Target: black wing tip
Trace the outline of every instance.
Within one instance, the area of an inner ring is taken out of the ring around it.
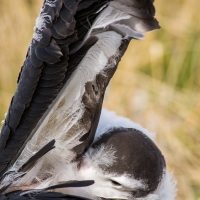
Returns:
[[[83,181],[76,180],[72,180],[74,181],[69,181],[59,184],[55,185],[42,189],[36,189],[24,191],[21,192],[20,196],[24,196],[33,194],[38,195],[42,193],[45,194],[45,193],[48,194],[48,192],[46,191],[57,189],[63,188],[76,187],[86,187],[91,185],[94,184],[94,180],[81,180]],[[59,194],[63,194],[61,193],[56,193]]]
[[[55,148],[55,142],[56,142],[54,138],[53,140],[52,140],[44,146],[36,153],[21,167],[19,171],[25,172],[26,171],[27,171],[33,167],[36,162],[46,154],[51,151],[51,150]]]
[[[94,184],[94,180],[71,180],[73,181],[68,181],[63,183],[48,187],[44,189],[45,191],[48,190],[63,188],[74,187],[87,187],[93,184]]]

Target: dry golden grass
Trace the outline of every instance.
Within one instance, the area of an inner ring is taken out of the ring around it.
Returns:
[[[157,133],[159,147],[161,148],[166,158],[169,167],[176,177],[178,184],[178,191],[177,200],[200,200],[200,141],[199,137],[200,123],[200,97],[199,90],[200,82],[199,78],[200,74],[200,61],[199,57],[200,51],[200,26],[199,21],[200,17],[198,0],[170,0],[166,2],[156,0],[157,17],[162,27],[159,31],[149,33],[144,41],[133,41],[125,55],[108,89],[105,101],[105,106],[116,111],[117,113],[125,115],[142,124],[152,131]],[[24,0],[0,0],[0,60],[0,118],[3,119],[3,113],[5,113],[9,105],[10,100],[16,87],[16,80],[21,66],[25,57],[28,46],[31,40],[35,19],[39,12],[42,1]]]

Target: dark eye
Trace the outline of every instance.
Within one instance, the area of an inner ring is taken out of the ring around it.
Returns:
[[[117,186],[121,186],[121,184],[113,180],[110,180],[113,185]]]

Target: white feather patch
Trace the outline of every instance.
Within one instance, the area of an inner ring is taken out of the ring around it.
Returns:
[[[129,119],[118,115],[114,112],[104,109],[102,109],[102,113],[101,114],[100,119],[95,136],[95,140],[96,139],[100,136],[105,133],[109,130],[113,129],[114,128],[120,127],[129,128],[133,128],[140,131],[152,140],[154,141],[155,139],[155,134],[151,133],[151,132],[144,128],[139,124],[134,122]]]
[[[155,193],[157,194],[159,198],[157,199],[162,200],[174,200],[176,196],[177,189],[176,188],[176,182],[171,173],[167,171],[163,176],[162,180]]]
[[[135,31],[128,26],[123,24],[116,24],[114,25],[113,26],[114,30],[118,30],[116,31],[120,33],[123,35],[124,35],[125,38],[127,38],[131,37],[137,39],[143,39],[144,37],[144,35],[142,33]]]
[[[74,53],[83,46],[83,45],[91,35],[94,35],[96,30],[98,31],[100,29],[104,29],[105,32],[107,28],[108,27],[111,25],[111,26],[115,26],[117,23],[118,22],[122,20],[130,20],[132,16],[125,11],[129,8],[125,7],[122,8],[124,9],[117,9],[119,8],[112,6],[115,1],[112,3],[110,3],[99,15],[89,30],[82,43],[79,43],[81,44],[77,46],[69,53]],[[123,28],[124,32],[122,31],[123,32],[122,36],[124,37],[124,36],[128,37],[128,36],[132,37],[133,33],[136,36],[138,36],[136,32],[138,31],[131,31],[124,27]],[[138,32],[139,36],[138,39],[142,38],[142,34]],[[139,19],[135,22],[139,21]],[[120,34],[120,31],[119,32]]]
[[[137,198],[137,200],[174,200],[176,196],[177,189],[176,188],[176,182],[172,175],[168,172],[167,172],[163,174],[163,178],[162,178],[161,182],[156,190],[151,194],[150,194],[143,198]]]
[[[115,153],[115,148],[114,150],[111,146],[109,149],[105,149],[104,146],[100,146],[99,148],[89,148],[87,152],[85,153],[83,163],[85,162],[90,166],[94,167],[96,169],[100,169],[101,166],[108,166],[106,167],[112,166],[115,162],[116,158]]]
[[[128,19],[132,17],[128,14],[127,14],[124,12],[117,9],[113,9],[113,7],[109,6],[104,10],[103,10],[94,23],[90,30],[92,31],[94,29],[104,28],[107,27],[107,26],[117,22],[124,19]]]

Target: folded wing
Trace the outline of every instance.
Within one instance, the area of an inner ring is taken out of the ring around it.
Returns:
[[[98,123],[105,90],[116,69],[116,68],[128,45],[131,38],[141,39],[143,33],[159,27],[157,22],[154,17],[154,13],[153,0],[133,1],[128,0],[124,1],[116,0],[117,1],[104,0],[84,0],[80,1],[74,0],[46,0],[37,21],[32,41],[28,51],[27,56],[18,79],[18,86],[9,108],[7,116],[0,135],[0,177],[17,161],[17,167],[21,166],[39,149],[48,141],[56,139],[56,147],[55,155],[63,154],[67,154],[65,158],[69,161],[79,158],[87,149],[93,140],[96,129]]]

